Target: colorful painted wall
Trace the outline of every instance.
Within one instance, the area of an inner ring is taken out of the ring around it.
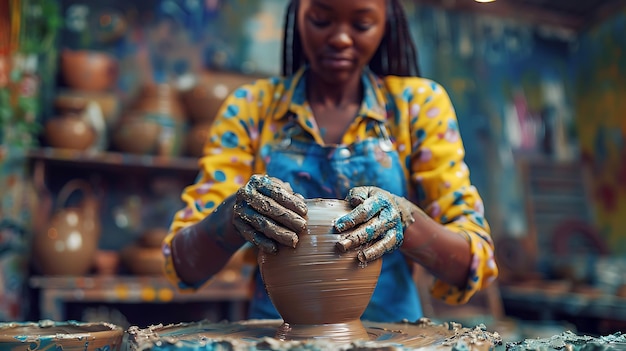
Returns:
[[[576,88],[576,118],[580,139],[580,143],[584,159],[592,177],[592,192],[597,226],[615,254],[626,253],[626,172],[626,35],[626,7],[613,16],[585,33],[581,37],[579,46],[573,56],[573,67],[578,73]]]
[[[441,82],[447,89],[455,105],[467,153],[467,162],[471,169],[472,179],[485,198],[487,215],[494,230],[494,235],[525,236],[529,228],[525,212],[521,181],[516,163],[519,157],[539,156],[557,160],[576,158],[576,138],[573,130],[572,97],[572,76],[568,59],[575,37],[552,30],[539,29],[533,26],[513,20],[475,14],[452,12],[406,3],[413,33],[421,54],[420,60],[426,76]]]
[[[48,88],[55,83],[51,77],[56,69],[55,42],[60,20],[58,4],[55,0],[40,0],[36,1],[0,1],[0,201],[0,321],[20,320],[32,307],[23,301],[25,295],[32,224],[38,219],[36,211],[38,198],[28,173],[25,155],[28,149],[37,144],[37,134],[41,128],[37,120],[41,111],[41,102],[49,98],[46,93]]]

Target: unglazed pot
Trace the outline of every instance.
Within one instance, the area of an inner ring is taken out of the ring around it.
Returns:
[[[195,123],[211,123],[215,118],[226,97],[238,88],[246,84],[252,83],[259,77],[230,72],[210,71],[206,71],[200,74],[196,83],[189,89],[182,92],[181,97],[186,112],[191,121]]]
[[[44,128],[45,139],[50,146],[57,148],[63,148],[79,150],[85,150],[92,146],[96,140],[97,134],[93,127],[90,124],[85,114],[87,108],[88,100],[77,97],[73,98],[59,99],[55,102],[56,107],[61,114],[52,118],[47,121]]]
[[[38,322],[20,322],[0,323],[0,350],[52,350],[75,351],[97,351],[104,350],[117,351],[121,350],[125,331],[119,326],[107,323],[93,323],[72,321],[60,322],[46,320]]]
[[[140,94],[131,106],[123,115],[113,133],[112,140],[114,144],[120,151],[125,152],[143,154],[152,154],[160,156],[178,156],[182,153],[184,135],[186,127],[186,117],[179,99],[178,93],[170,84],[147,84],[141,90]]]
[[[116,82],[118,77],[118,64],[116,59],[112,56],[103,52],[83,50],[72,50],[66,49],[61,52],[61,59],[60,66],[62,75],[67,85],[73,89],[85,91],[104,91],[112,88]]]
[[[118,124],[117,128],[112,136],[112,141],[119,150],[124,152],[140,154],[155,154],[159,142],[159,138],[162,132],[162,128],[158,121],[145,118],[138,114],[125,116]]]
[[[83,116],[77,115],[64,115],[52,118],[46,122],[44,129],[45,138],[47,142],[51,147],[78,150],[85,150],[91,147],[94,143],[97,136],[95,131],[88,123]]]
[[[346,201],[326,199],[306,199],[308,210],[307,219],[308,233],[300,235],[296,249],[281,246],[276,255],[259,253],[258,262],[265,286],[271,300],[284,321],[277,331],[276,337],[285,340],[294,340],[314,338],[327,338],[337,342],[347,342],[357,339],[367,339],[368,335],[360,320],[360,318],[368,304],[378,280],[382,263],[381,258],[366,265],[359,263],[357,258],[358,250],[340,253],[336,246],[341,236],[333,227],[334,220],[349,212],[351,208]]]
[[[187,119],[185,115],[178,91],[170,84],[163,83],[161,84],[147,84],[142,87],[133,109],[145,114],[159,115],[176,121],[180,121],[184,122]]]
[[[163,275],[163,268],[165,263],[161,247],[144,247],[132,244],[125,247],[121,252],[121,259],[124,265],[128,268],[130,272],[136,275]]]

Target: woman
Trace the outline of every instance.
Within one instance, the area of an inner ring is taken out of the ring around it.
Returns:
[[[214,123],[200,163],[201,171],[196,183],[186,188],[181,197],[188,206],[177,213],[165,242],[166,274],[183,290],[195,290],[222,268],[231,255],[247,241],[268,252],[276,252],[283,245],[296,247],[299,233],[306,231],[304,198],[346,198],[354,207],[353,211],[336,222],[337,230],[347,233],[337,246],[344,251],[370,241],[373,245],[359,253],[359,259],[366,262],[384,257],[381,277],[362,319],[384,322],[418,319],[422,314],[416,289],[411,278],[409,260],[421,264],[437,278],[432,290],[433,295],[450,303],[463,303],[497,276],[488,224],[484,221],[482,200],[470,182],[455,114],[445,90],[434,82],[418,77],[416,56],[402,8],[398,0],[292,0],[287,10],[283,51],[283,77],[260,80],[239,89],[226,99]],[[249,318],[280,318],[266,294],[258,273]]]

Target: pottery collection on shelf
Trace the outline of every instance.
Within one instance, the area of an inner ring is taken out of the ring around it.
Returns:
[[[64,149],[102,151],[114,150],[126,153],[173,157],[183,156],[200,157],[211,125],[226,97],[239,87],[252,82],[258,77],[237,73],[214,71],[202,71],[189,76],[185,84],[147,81],[140,86],[136,96],[128,101],[116,92],[116,86],[119,76],[119,64],[116,58],[106,52],[64,49],[60,55],[60,73],[66,87],[58,91],[55,104],[59,113],[45,122],[44,139],[49,147]]]

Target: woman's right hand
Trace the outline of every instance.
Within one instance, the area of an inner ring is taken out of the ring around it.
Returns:
[[[306,221],[307,207],[303,198],[300,194],[294,193],[290,185],[276,178],[265,175],[253,175],[247,183],[237,191],[233,217],[233,224],[239,233],[248,241],[254,244],[261,250],[268,253],[276,253],[278,249],[277,243],[295,248],[298,242],[298,234],[306,231]]]

